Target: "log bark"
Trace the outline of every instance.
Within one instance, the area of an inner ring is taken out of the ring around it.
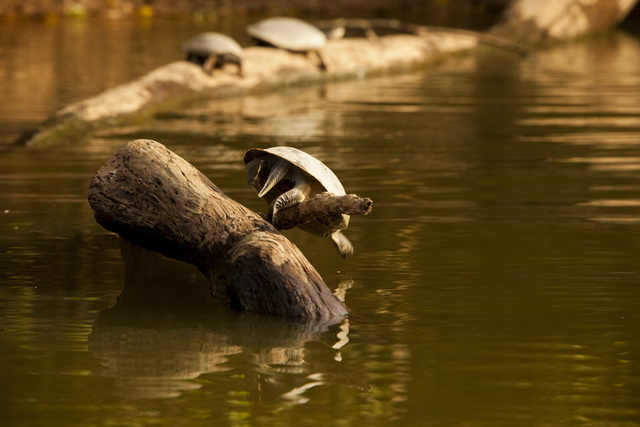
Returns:
[[[611,29],[624,19],[634,7],[638,0],[515,0],[510,5],[504,13],[502,21],[493,27],[489,32],[494,35],[510,39],[525,45],[533,45],[565,41],[593,33]]]
[[[327,321],[344,317],[349,312],[342,302],[332,294],[318,273],[303,255],[300,250],[260,216],[224,195],[210,180],[189,163],[157,142],[149,140],[135,140],[126,144],[96,173],[89,187],[88,198],[98,223],[138,246],[158,252],[165,256],[195,265],[207,278],[213,295],[237,310],[273,315],[304,321]]]

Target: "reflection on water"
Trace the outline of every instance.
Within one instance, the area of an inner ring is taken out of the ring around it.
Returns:
[[[202,388],[215,381],[217,374],[243,380],[226,393],[236,393],[239,400],[266,402],[270,405],[308,403],[307,391],[317,386],[340,385],[364,391],[369,389],[368,376],[363,369],[343,360],[340,351],[348,343],[349,321],[344,319],[340,325],[306,324],[291,323],[284,320],[231,312],[207,299],[208,287],[203,277],[196,275],[190,283],[184,283],[185,272],[196,273],[194,268],[175,262],[125,242],[121,242],[125,273],[124,288],[115,306],[101,312],[88,338],[89,353],[104,366],[94,374],[114,379],[116,394],[127,400],[176,398]],[[233,410],[248,415],[250,411],[241,405]],[[181,310],[166,309],[180,305]]]
[[[637,38],[621,36],[607,39],[610,47],[615,46],[615,54],[605,45],[605,41],[594,42],[602,47],[589,52],[584,45],[582,54],[567,55],[569,47],[545,54],[545,66],[557,72],[576,77],[574,81],[563,87],[543,81],[534,76],[539,94],[548,101],[548,105],[542,106],[534,105],[528,108],[529,115],[518,122],[528,133],[520,138],[524,143],[552,143],[585,146],[589,148],[586,155],[549,158],[549,161],[587,166],[594,174],[608,180],[635,179],[635,174],[640,168],[640,159],[638,155],[640,104],[640,48],[640,43]],[[579,201],[576,206],[597,209],[589,209],[588,219],[601,222],[634,223],[639,221],[640,217],[636,211],[638,204],[636,189],[623,185],[607,186],[593,185],[593,200]],[[610,68],[619,72],[614,76],[610,75]],[[567,57],[573,59],[567,63]],[[609,64],[604,69],[603,63]]]
[[[202,388],[204,383],[196,380],[206,374],[222,373],[233,371],[233,375],[241,375],[248,382],[239,391],[295,403],[304,403],[309,400],[304,395],[305,391],[317,385],[337,383],[366,388],[365,376],[336,376],[326,373],[347,368],[342,366],[335,367],[340,345],[343,341],[334,330],[332,343],[326,327],[306,327],[265,319],[225,312],[221,315],[179,316],[150,312],[120,311],[117,307],[101,313],[89,337],[89,351],[105,367],[96,374],[115,378],[118,394],[127,399],[175,398],[187,391]],[[341,333],[349,328],[347,323],[335,329]]]
[[[38,151],[15,149],[0,154],[0,325],[0,363],[0,380],[7,385],[0,394],[8,422],[32,426],[61,419],[60,424],[267,425],[503,425],[640,425],[640,361],[638,295],[640,122],[640,43],[637,34],[620,33],[542,51],[523,60],[489,50],[447,61],[435,70],[316,87],[287,89],[277,93],[203,103],[133,127],[106,129],[77,146]],[[241,159],[247,148],[291,143],[321,158],[338,174],[347,190],[375,200],[372,215],[352,218],[348,232],[357,254],[346,262],[335,256],[331,243],[295,229],[287,233],[353,311],[347,323],[306,327],[228,312],[209,298],[207,285],[199,273],[189,266],[130,251],[95,223],[85,199],[90,178],[120,144],[137,137],[157,139],[201,169],[230,196],[258,212],[266,208],[246,184]]]

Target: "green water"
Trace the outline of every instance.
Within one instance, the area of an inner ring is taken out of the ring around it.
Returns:
[[[11,149],[0,152],[0,423],[13,426],[56,425],[379,425],[472,426],[640,425],[640,114],[640,34],[621,32],[551,49],[520,59],[487,49],[416,73],[283,91],[276,94],[222,101],[163,116],[141,127],[103,130],[79,144],[44,150]],[[85,197],[90,178],[120,145],[139,137],[156,139],[194,164],[234,199],[259,212],[265,208],[245,182],[241,156],[247,148],[291,144],[321,158],[340,177],[347,191],[374,199],[374,211],[367,217],[353,217],[347,233],[357,252],[347,262],[338,257],[330,242],[296,230],[287,234],[320,272],[329,287],[343,293],[353,314],[345,323],[327,328],[296,326],[283,321],[245,316],[214,306],[203,309],[194,299],[206,284],[195,270],[185,265],[134,253],[96,223]],[[13,59],[3,69],[13,84],[2,87],[3,137],[8,139],[56,107],[137,75],[152,67],[179,57],[165,46],[135,62],[136,45],[112,67],[98,66],[110,79],[89,70],[60,68],[58,91],[41,91],[35,61]],[[59,35],[58,48],[95,59],[91,29],[83,28],[75,35]],[[117,298],[125,286],[146,286],[149,298]],[[38,29],[36,36],[45,42],[48,31],[73,31],[73,28]],[[173,23],[174,36],[191,30]],[[112,35],[130,34],[115,25]]]

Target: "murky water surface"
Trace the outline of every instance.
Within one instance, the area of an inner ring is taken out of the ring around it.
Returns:
[[[640,425],[640,74],[640,34],[622,32],[541,52],[522,60],[490,49],[448,61],[436,69],[210,103],[163,116],[142,127],[104,130],[79,144],[44,150],[11,149],[0,153],[0,420],[8,425],[480,425]],[[345,324],[328,328],[303,327],[214,309],[196,310],[188,297],[207,284],[190,266],[136,254],[95,223],[85,197],[90,178],[121,144],[138,136],[158,140],[197,166],[231,197],[257,211],[265,208],[244,180],[241,157],[246,148],[293,144],[325,161],[343,181],[347,191],[374,199],[372,215],[353,218],[347,232],[357,251],[352,259],[341,261],[328,241],[297,231],[287,233],[313,263],[330,287],[344,293],[353,314]],[[101,91],[178,57],[180,40],[200,29],[191,24],[167,23],[169,30],[121,23],[91,25],[70,23],[50,26],[13,24],[2,27],[2,136],[5,142],[61,105]],[[149,286],[149,297],[115,302],[126,283]]]

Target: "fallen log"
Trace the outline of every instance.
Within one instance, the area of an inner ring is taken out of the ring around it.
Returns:
[[[438,59],[444,54],[471,49],[477,45],[477,37],[467,34],[455,34],[435,31],[426,35],[394,35],[382,37],[375,40],[359,39],[330,40],[321,52],[328,70],[322,72],[314,62],[303,55],[272,48],[252,47],[243,50],[243,66],[244,78],[240,78],[232,67],[227,70],[217,70],[211,76],[204,72],[200,66],[184,61],[178,61],[162,66],[135,80],[121,85],[85,100],[71,104],[57,111],[38,127],[21,135],[15,144],[39,147],[72,142],[80,139],[93,130],[102,128],[136,123],[147,119],[156,113],[170,111],[203,99],[262,92],[286,86],[301,85],[317,82],[361,77],[372,74],[406,69]]]
[[[457,28],[417,25],[393,19],[386,19],[382,18],[374,19],[361,19],[339,18],[335,19],[317,22],[316,25],[326,33],[331,34],[334,38],[339,38],[344,36],[348,30],[356,29],[364,36],[370,39],[374,39],[378,38],[378,30],[384,30],[410,34],[419,35],[428,37],[431,33],[444,33],[470,36],[476,38],[478,43],[507,51],[524,56],[528,54],[529,50],[521,45],[508,39],[495,36],[491,34]]]
[[[207,279],[212,293],[234,309],[301,320],[323,320],[338,319],[347,315],[348,311],[342,302],[331,293],[321,277],[296,246],[257,214],[227,197],[205,176],[189,163],[157,142],[149,140],[134,140],[119,149],[96,174],[89,185],[88,198],[98,223],[136,245],[155,251],[165,256],[195,265]],[[348,195],[332,202],[337,215],[347,209],[350,214],[367,213],[371,207],[370,200]],[[310,221],[312,216],[326,214],[325,210],[314,212],[312,199],[301,207],[286,210],[289,223]],[[319,196],[331,199],[326,193]]]

